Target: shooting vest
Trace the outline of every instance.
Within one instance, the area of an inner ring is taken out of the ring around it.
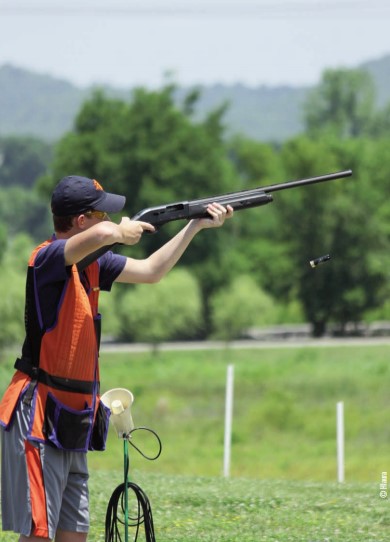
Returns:
[[[34,262],[39,251],[52,241],[48,240],[37,247],[30,257],[27,276],[25,317],[26,337],[22,351],[22,357],[15,362],[16,371],[0,405],[0,423],[7,428],[12,420],[12,415],[20,398],[32,407],[28,439],[49,442],[58,448],[67,450],[84,451],[91,449],[104,449],[108,426],[109,410],[99,401],[99,372],[98,357],[100,334],[100,316],[98,312],[99,280],[99,265],[96,261],[84,269],[85,287],[81,281],[76,265],[71,266],[70,275],[65,281],[60,300],[56,319],[52,327],[44,329],[35,282]]]

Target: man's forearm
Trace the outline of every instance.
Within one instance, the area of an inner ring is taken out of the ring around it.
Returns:
[[[158,282],[174,267],[190,244],[195,235],[199,232],[201,228],[198,221],[190,221],[187,225],[165,244],[147,258],[142,260],[127,258],[125,266],[123,270],[116,280],[116,282],[129,283],[154,283]]]
[[[200,230],[199,222],[195,220],[192,220],[180,231],[162,247],[148,257],[149,264],[156,282],[172,269],[179,260],[195,236]]]

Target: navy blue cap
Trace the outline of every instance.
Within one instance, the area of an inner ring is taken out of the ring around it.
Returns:
[[[125,196],[105,192],[100,184],[96,180],[80,176],[66,176],[58,183],[53,192],[51,202],[51,207],[53,215],[60,216],[76,216],[90,210],[95,210],[110,213],[117,213],[123,209],[126,200]]]

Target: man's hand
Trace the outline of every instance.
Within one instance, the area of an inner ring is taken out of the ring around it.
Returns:
[[[200,226],[204,229],[208,228],[219,227],[223,225],[225,221],[233,216],[233,209],[229,204],[225,207],[217,203],[212,203],[208,205],[207,210],[210,215],[210,218],[197,219]]]
[[[132,245],[137,244],[140,240],[144,231],[147,231],[153,233],[155,232],[155,227],[151,224],[146,222],[138,221],[134,221],[127,217],[123,217],[121,221],[118,226],[118,228],[122,237],[121,243],[128,245]]]

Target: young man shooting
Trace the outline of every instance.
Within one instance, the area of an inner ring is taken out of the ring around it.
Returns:
[[[156,283],[175,265],[197,233],[206,228],[218,227],[234,214],[232,207],[212,204],[207,207],[210,218],[192,220],[162,247],[145,259],[139,260],[107,252],[81,270],[76,265],[98,249],[117,243],[133,245],[139,242],[144,232],[154,232],[152,224],[123,217],[118,225],[110,220],[109,214],[120,212],[126,203],[123,196],[105,192],[96,180],[78,176],[68,176],[61,180],[53,192],[51,202],[55,234],[33,250],[28,265],[25,314],[26,334],[21,356],[15,363],[16,371],[0,403],[0,423],[2,427],[2,473],[1,477],[3,529],[20,533],[20,542],[50,540],[57,542],[86,542],[89,525],[87,450],[104,450],[110,412],[99,399],[99,361],[100,315],[98,311],[99,290],[110,291],[113,283]]]

